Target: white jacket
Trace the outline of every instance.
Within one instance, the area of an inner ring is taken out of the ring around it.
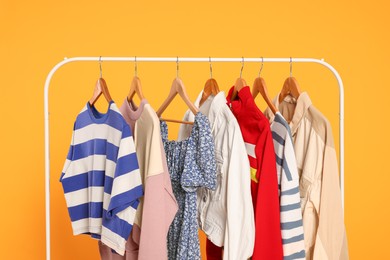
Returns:
[[[255,234],[254,215],[252,203],[250,184],[250,169],[249,162],[245,146],[239,126],[236,119],[226,104],[225,96],[223,90],[214,97],[210,96],[198,110],[208,117],[215,143],[215,148],[217,167],[217,187],[215,191],[200,189],[198,192],[198,220],[200,228],[205,232],[209,240],[219,247],[224,246],[223,260],[241,260],[250,258],[253,252]],[[181,125],[179,132],[179,140],[188,137],[191,130],[191,125]],[[194,116],[192,112],[187,111],[184,117],[185,121],[194,121]],[[194,104],[198,106],[203,93],[203,90]]]

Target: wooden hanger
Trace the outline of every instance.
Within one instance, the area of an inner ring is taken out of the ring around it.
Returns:
[[[239,91],[244,87],[247,86],[246,81],[244,79],[240,78],[238,78],[235,83],[233,91],[231,98],[232,101],[236,99],[237,96]]]
[[[96,83],[92,98],[89,100],[89,104],[92,106],[93,106],[100,96],[103,94],[103,95],[108,103],[109,103],[113,100],[112,99],[108,90],[108,88],[106,82],[102,77],[102,70],[101,61],[101,57],[100,55],[99,62],[100,72],[100,76]]]
[[[210,95],[212,95],[214,96],[218,94],[220,90],[217,82],[214,78],[211,78],[206,81],[206,82],[203,90],[202,97],[199,103],[199,107],[205,102]]]
[[[220,91],[219,88],[217,81],[212,77],[212,72],[211,57],[210,59],[210,77],[206,82],[203,91],[201,99],[199,103],[199,107],[205,102],[210,95],[216,96]]]
[[[142,87],[140,79],[136,76],[134,76],[132,81],[131,84],[129,92],[127,97],[127,101],[130,103],[136,93],[140,100],[144,99],[144,96],[142,91]]]
[[[235,100],[237,96],[239,91],[244,87],[247,86],[246,82],[242,77],[242,73],[244,66],[244,58],[242,58],[242,65],[240,73],[240,77],[238,78],[237,79],[234,86],[233,92],[231,97],[231,101]]]
[[[195,116],[199,111],[195,106],[190,100],[187,94],[183,83],[181,79],[177,77],[173,80],[172,85],[170,91],[168,95],[168,96],[160,107],[156,112],[159,118],[164,121],[171,122],[189,124],[193,124],[193,122],[176,120],[172,119],[165,119],[161,118],[162,113],[163,113],[168,106],[177,94],[179,94],[179,95],[186,104]]]
[[[301,92],[299,86],[298,81],[293,77],[292,76],[292,58],[290,58],[290,77],[287,78],[284,83],[281,91],[279,97],[279,103],[281,103],[285,98],[285,97],[289,95],[295,98],[297,100]]]
[[[99,78],[96,83],[92,98],[89,101],[90,105],[93,106],[101,95],[103,94],[103,95],[108,103],[109,103],[113,100],[112,99],[108,90],[108,88],[106,82],[103,78]]]
[[[135,62],[134,69],[134,75],[127,98],[127,101],[130,103],[135,95],[136,93],[140,100],[144,99],[144,95],[143,95],[141,82],[138,76],[137,77],[138,72],[137,59],[136,55],[134,58],[134,64]]]
[[[253,84],[252,91],[252,95],[254,99],[255,99],[259,92],[263,98],[266,102],[268,106],[271,110],[274,115],[278,110],[272,102],[270,98],[269,97],[266,84],[264,79],[261,77],[257,77],[254,82]]]
[[[282,89],[279,96],[279,103],[281,103],[285,98],[285,97],[289,95],[295,98],[297,100],[301,92],[299,86],[298,81],[293,77],[288,77],[285,81]]]
[[[258,76],[253,83],[252,92],[253,99],[255,99],[259,92],[261,94],[263,98],[266,102],[268,106],[271,110],[274,115],[278,110],[272,102],[268,94],[267,86],[264,79],[260,76],[264,65],[263,59],[262,57],[262,62],[260,70],[258,74]]]

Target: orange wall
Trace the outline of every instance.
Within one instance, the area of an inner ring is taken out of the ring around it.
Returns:
[[[387,166],[389,152],[383,148],[389,146],[388,123],[390,87],[386,85],[390,59],[388,27],[390,23],[387,1],[257,1],[155,1],[12,1],[0,0],[0,61],[2,122],[1,127],[2,146],[1,152],[0,243],[1,259],[43,259],[45,255],[44,182],[43,87],[46,75],[54,65],[66,56],[138,56],[289,57],[309,57],[324,58],[340,72],[345,84],[346,107],[345,126],[346,197],[345,218],[349,241],[351,259],[390,259],[390,252],[383,249],[387,246],[389,229],[388,190],[390,172]],[[99,72],[97,63],[73,63],[61,68],[54,76],[50,91],[51,130],[52,224],[52,259],[98,259],[96,242],[86,237],[73,237],[61,187],[58,181],[70,140],[72,125],[76,115],[91,95]],[[303,90],[308,91],[314,103],[331,121],[336,137],[338,127],[337,86],[333,75],[319,65],[307,64],[294,64],[293,71]],[[140,63],[138,68],[145,95],[154,108],[158,108],[167,94],[176,69],[175,64]],[[112,97],[120,104],[127,93],[133,73],[133,63],[103,63],[103,75],[108,83]],[[189,96],[194,100],[209,75],[208,64],[187,64],[180,65],[180,74],[188,90]],[[265,64],[263,74],[272,96],[276,95],[289,71],[288,64]],[[240,64],[214,64],[214,75],[223,90],[227,90],[239,74]],[[180,119],[185,110],[184,102],[176,99],[164,115]],[[259,64],[246,64],[242,75],[250,84],[257,75]],[[264,110],[264,102],[258,98],[258,105]]]

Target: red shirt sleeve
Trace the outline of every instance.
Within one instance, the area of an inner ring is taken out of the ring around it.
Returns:
[[[276,168],[276,161],[272,136],[269,125],[264,124],[263,129],[256,146],[256,155],[258,164],[256,176],[259,181],[257,189],[255,211],[255,220],[256,232],[254,252],[252,258],[253,260],[262,259],[276,260],[283,259],[283,253],[280,222],[280,211],[278,191],[278,186]]]

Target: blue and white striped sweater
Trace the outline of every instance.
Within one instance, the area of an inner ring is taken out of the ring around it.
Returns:
[[[300,201],[299,184],[299,178],[297,168],[295,155],[290,128],[288,124],[281,114],[277,112],[274,120],[271,125],[271,128],[276,156],[280,201],[280,213],[282,236],[284,260],[297,259],[305,259],[304,231],[303,229],[302,214]]]
[[[143,195],[142,183],[132,135],[129,125],[125,121],[114,102],[110,102],[106,115],[100,113],[88,103],[79,114],[74,125],[72,140],[61,178],[70,217],[72,222],[73,234],[89,234],[93,237],[99,239],[118,253],[124,255],[125,245],[131,231],[140,197]]]

